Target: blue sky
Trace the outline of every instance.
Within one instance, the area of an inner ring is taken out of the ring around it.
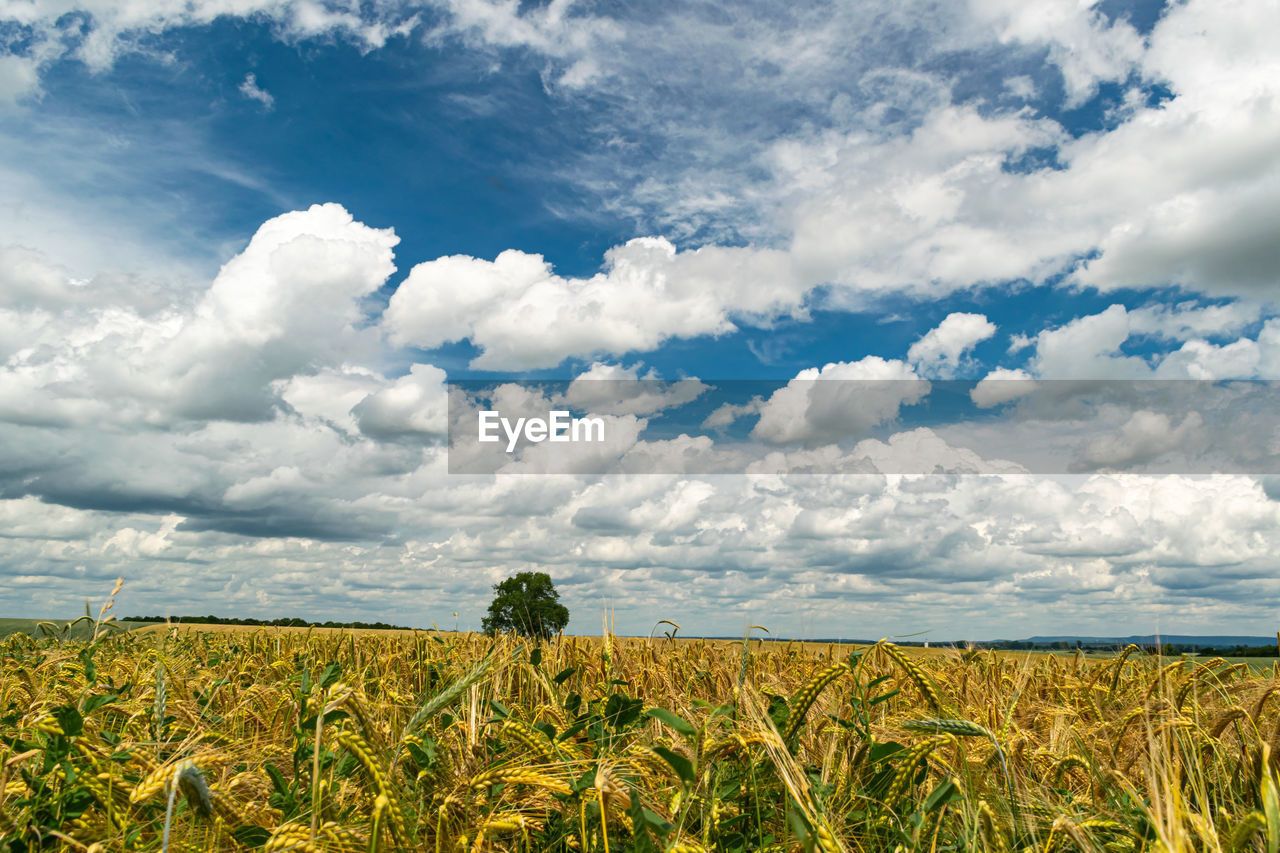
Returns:
[[[967,3],[522,3],[463,0],[350,4],[305,0],[110,3],[33,0],[0,11],[0,520],[1,608],[58,615],[125,575],[129,610],[343,617],[478,625],[491,585],[513,571],[541,567],[558,579],[579,631],[595,631],[606,607],[630,633],[671,617],[694,633],[736,634],[748,623],[833,637],[933,630],[941,637],[1111,631],[1117,619],[1144,631],[1273,630],[1277,505],[1266,477],[967,475],[903,479],[879,453],[832,444],[874,474],[819,478],[448,476],[443,447],[445,378],[689,377],[802,383],[808,379],[1279,379],[1280,114],[1274,4],[971,0]],[[1098,410],[1090,429],[1116,438],[1089,458],[1144,459],[1203,450],[1211,419]],[[739,429],[815,443],[814,409],[792,411],[784,394],[740,415]],[[965,470],[963,431],[909,433],[897,449]],[[618,458],[657,452],[659,410],[621,413],[635,433]],[[1267,441],[1264,416],[1238,439]]]

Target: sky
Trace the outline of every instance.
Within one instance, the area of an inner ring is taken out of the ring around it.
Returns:
[[[647,634],[664,618],[691,634],[740,636],[751,624],[793,637],[1015,638],[1038,634],[1273,633],[1280,586],[1280,449],[1267,405],[1153,410],[1123,392],[1144,380],[1280,380],[1280,5],[1273,0],[993,0],[830,3],[314,0],[0,0],[0,615],[73,616],[125,578],[116,612],[282,616],[478,629],[495,583],[520,570],[548,571],[571,613],[570,632]],[[448,381],[504,382],[511,407],[551,405],[552,392],[592,378],[689,389],[718,420],[676,421],[669,396],[601,402],[622,428],[601,473],[548,472],[530,456],[465,475],[450,471]],[[962,424],[907,417],[916,391],[876,406],[832,396],[839,383],[889,379],[930,387],[960,381],[994,420]],[[1111,396],[1048,418],[999,388],[1056,380],[1110,380]],[[1051,432],[1073,462],[1055,469],[1017,463],[1016,453]],[[735,459],[728,472],[700,474],[671,461],[694,446]],[[1204,462],[1225,444],[1269,458],[1222,470]],[[773,384],[724,409],[733,382]],[[853,422],[878,430],[862,444],[831,426]]]

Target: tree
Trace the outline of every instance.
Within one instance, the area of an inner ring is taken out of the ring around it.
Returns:
[[[569,611],[558,601],[559,596],[548,574],[541,572],[522,572],[494,586],[495,596],[482,623],[483,630],[488,634],[512,631],[525,636],[546,638],[561,631],[569,621]]]

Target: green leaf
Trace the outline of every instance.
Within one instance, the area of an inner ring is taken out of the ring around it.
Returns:
[[[925,800],[923,807],[923,812],[929,812],[961,797],[961,793],[954,779],[947,779],[936,787]]]
[[[434,766],[436,762],[435,742],[429,738],[424,738],[423,747],[411,742],[406,745],[407,749],[413,760],[420,770],[428,769]]]
[[[631,849],[632,853],[659,853],[666,847],[661,838],[674,829],[671,824],[642,805],[638,793],[634,789],[631,793],[631,802],[628,812],[634,827]]]
[[[563,670],[554,677],[553,680],[555,684],[560,685],[574,674],[576,671],[576,667],[570,667]]]
[[[328,664],[320,676],[319,685],[322,688],[326,688],[338,681],[341,676],[342,670],[341,664],[335,661]]]
[[[350,752],[345,752],[334,768],[334,772],[338,777],[345,778],[351,778],[361,767],[360,762]]]
[[[686,784],[691,786],[696,783],[696,776],[692,762],[688,758],[681,754],[662,746],[655,746],[651,748],[653,752],[661,757],[676,773],[679,778]]]
[[[669,726],[683,736],[690,737],[696,735],[696,728],[691,724],[673,712],[661,707],[656,707],[646,710],[646,715]]]
[[[868,754],[870,761],[875,762],[881,761],[906,748],[901,743],[890,741],[889,742],[877,743],[870,747]]]
[[[1266,820],[1267,847],[1268,853],[1278,853],[1280,849],[1280,794],[1267,762],[1262,762],[1261,798]],[[1267,754],[1264,748],[1264,759]]]
[[[281,772],[273,764],[265,764],[264,769],[271,781],[274,789],[277,793],[284,794],[288,793],[288,786]]]
[[[95,802],[93,795],[87,789],[79,788],[63,796],[61,805],[64,818],[68,820],[75,820],[85,813]]]
[[[558,740],[563,741],[578,734],[586,728],[590,723],[592,718],[585,715],[575,721],[563,732],[559,735]]]
[[[97,673],[96,666],[93,659],[93,645],[82,650],[78,656],[84,668],[86,681],[93,685],[97,680]]]
[[[83,731],[83,718],[78,710],[71,706],[60,706],[51,711],[65,735],[70,737],[77,736]]]
[[[604,714],[611,726],[616,730],[622,730],[634,723],[638,720],[643,709],[643,701],[637,698],[632,698],[619,693],[611,694],[606,703]]]
[[[644,823],[660,833],[665,834],[674,830],[675,826],[658,814],[642,806],[640,810]]]
[[[81,713],[86,715],[91,713],[98,708],[114,702],[119,698],[117,694],[111,693],[100,695],[87,697],[82,704]]]
[[[323,720],[325,725],[329,725],[350,716],[345,710],[337,709],[325,713]],[[300,731],[309,733],[313,732],[316,722],[316,715],[312,714],[300,723]]]
[[[776,727],[780,730],[784,727],[790,715],[790,708],[785,698],[779,695],[765,694],[769,696],[769,705],[767,711],[769,717]]]
[[[542,660],[542,651],[540,647],[535,646],[530,652],[529,661],[531,665],[535,667],[539,666]]]
[[[588,770],[584,774],[574,781],[571,787],[574,792],[580,792],[588,789],[594,786],[597,771],[593,768]]]
[[[262,847],[270,838],[271,834],[269,831],[262,827],[254,825],[246,825],[238,827],[234,830],[233,835],[237,841],[246,846],[252,848]]]
[[[807,850],[812,850],[814,845],[811,839],[812,833],[807,821],[802,813],[788,802],[787,818],[793,832],[803,848]]]

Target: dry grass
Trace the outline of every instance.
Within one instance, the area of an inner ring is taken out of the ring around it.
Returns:
[[[1219,851],[1280,849],[1280,796],[1275,773],[1280,707],[1277,673],[1212,661],[1187,665],[1131,654],[1108,659],[864,648],[822,644],[570,637],[541,644],[454,633],[228,628],[167,630],[161,627],[88,641],[11,637],[0,645],[0,835],[9,850],[161,850],[183,850],[440,851],[956,850]]]

